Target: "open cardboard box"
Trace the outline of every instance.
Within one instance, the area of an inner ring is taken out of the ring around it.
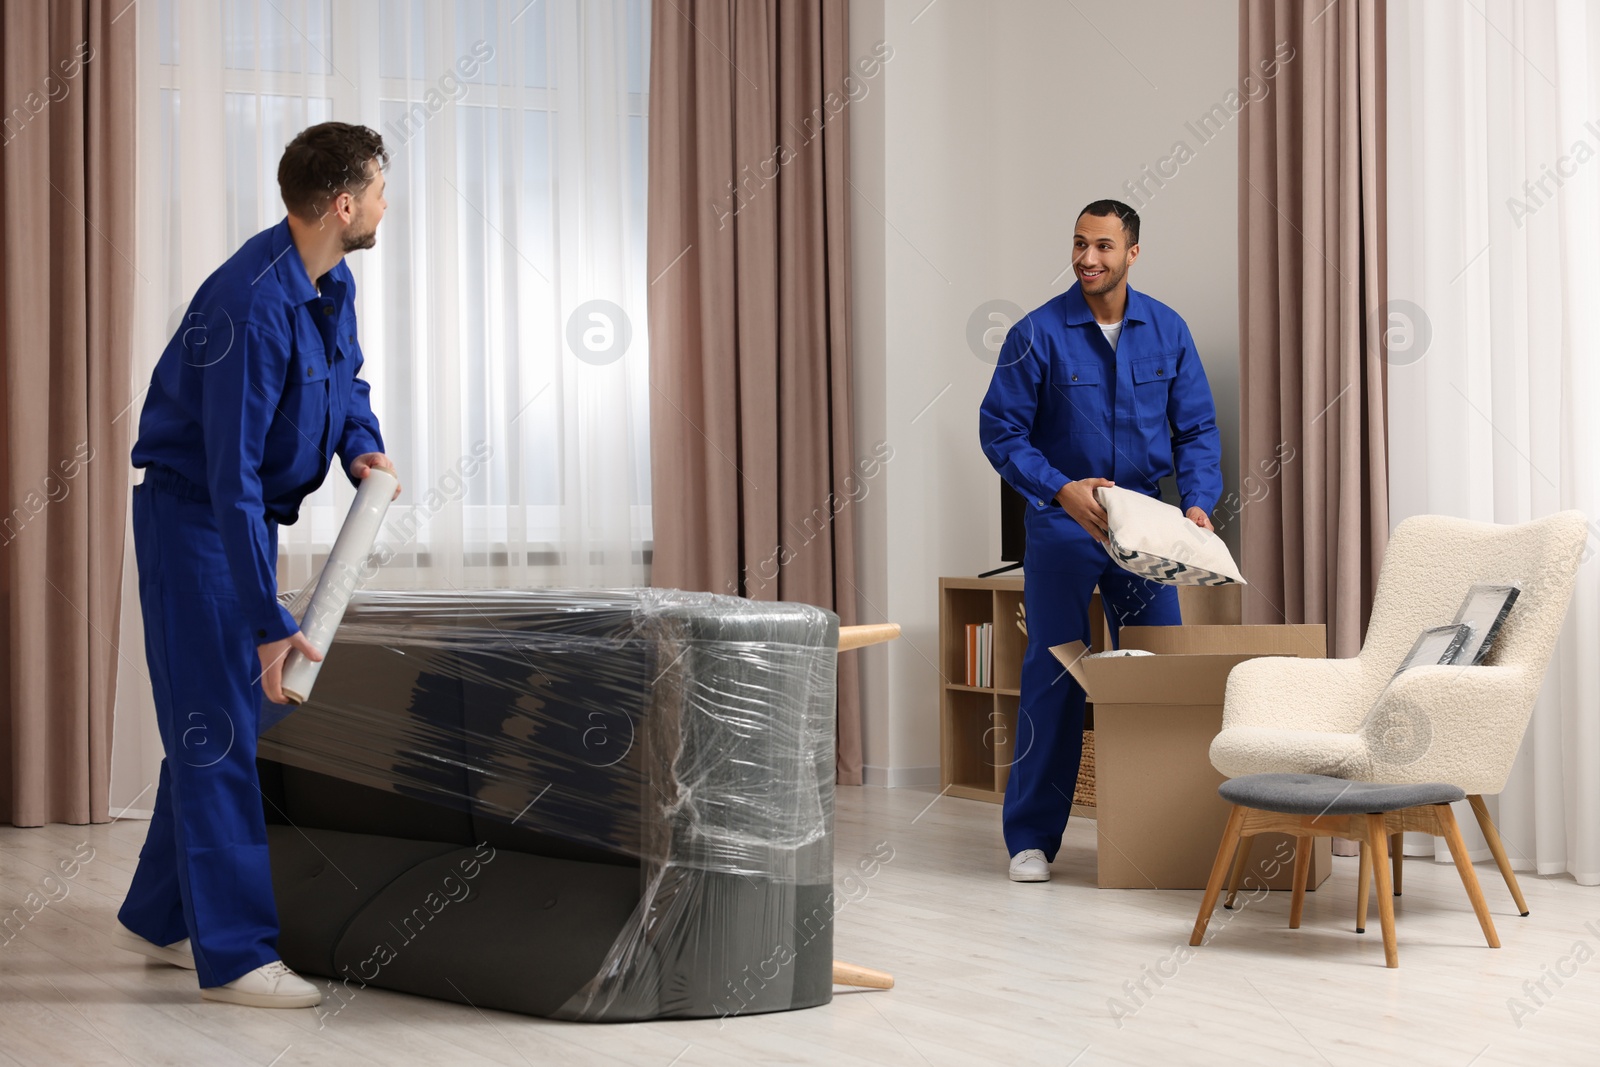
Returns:
[[[1321,658],[1326,654],[1325,626],[1195,625],[1122,628],[1119,646],[1157,653],[1157,657],[1088,658],[1082,641],[1050,649],[1084,688],[1094,707],[1096,757],[1098,885],[1102,888],[1204,889],[1230,810],[1216,790],[1226,778],[1209,763],[1209,746],[1221,727],[1226,680],[1234,665],[1266,654]],[[1293,838],[1273,833],[1255,838],[1245,884],[1292,889]],[[1321,837],[1313,845],[1308,888],[1316,888],[1331,872],[1331,839]]]

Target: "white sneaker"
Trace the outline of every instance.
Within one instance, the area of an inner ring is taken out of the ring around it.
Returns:
[[[112,940],[116,947],[141,954],[157,961],[192,970],[196,969],[192,950],[188,938],[166,946],[159,945],[142,938],[119,923],[113,927]]]
[[[201,999],[265,1008],[285,1008],[314,1007],[322,1002],[322,994],[315,986],[301,978],[280,961],[272,961],[223,986],[200,989]]]
[[[1009,879],[1019,882],[1044,882],[1049,880],[1050,876],[1048,863],[1042,850],[1038,849],[1027,849],[1010,858]]]

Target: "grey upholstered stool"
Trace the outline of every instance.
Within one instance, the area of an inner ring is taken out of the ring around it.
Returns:
[[[1269,773],[1239,777],[1223,784],[1218,792],[1233,805],[1189,944],[1200,945],[1235,852],[1243,838],[1266,832],[1288,833],[1298,839],[1289,928],[1300,927],[1310,859],[1309,838],[1335,835],[1360,841],[1364,847],[1357,928],[1365,928],[1367,870],[1376,876],[1387,967],[1398,967],[1388,856],[1389,835],[1415,831],[1444,836],[1489,946],[1499,948],[1498,938],[1449,804],[1466,796],[1461,788],[1441,783],[1394,785],[1348,781],[1320,775]]]

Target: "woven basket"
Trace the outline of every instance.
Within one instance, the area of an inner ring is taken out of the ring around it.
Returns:
[[[1094,808],[1096,803],[1095,754],[1094,734],[1093,730],[1084,730],[1083,735],[1083,746],[1078,777],[1073,800],[1074,805]]]

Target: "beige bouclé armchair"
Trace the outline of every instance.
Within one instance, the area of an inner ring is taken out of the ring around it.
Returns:
[[[1307,773],[1389,784],[1445,782],[1463,788],[1521,914],[1529,912],[1482,797],[1504,789],[1565,617],[1589,533],[1583,512],[1568,511],[1518,525],[1499,525],[1439,516],[1416,516],[1400,523],[1388,544],[1364,645],[1355,658],[1332,660],[1261,658],[1242,663],[1231,672],[1226,690],[1223,726],[1209,749],[1212,765],[1230,778],[1265,772]],[[1482,666],[1424,666],[1394,675],[1422,630],[1451,623],[1470,586],[1482,582],[1515,583],[1521,590]],[[1395,892],[1399,892],[1397,848]]]

